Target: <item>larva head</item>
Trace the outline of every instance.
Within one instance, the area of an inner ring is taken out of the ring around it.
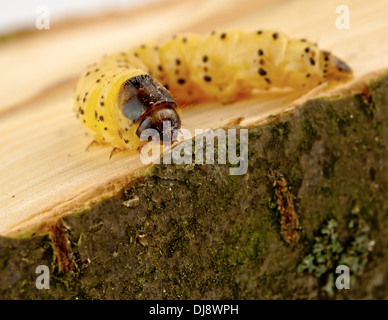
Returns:
[[[327,51],[321,51],[321,61],[323,68],[323,72],[326,79],[341,82],[345,82],[351,80],[353,76],[352,70],[345,62],[334,55]]]
[[[122,111],[123,115],[138,126],[136,133],[138,138],[145,129],[153,129],[157,131],[161,139],[166,138],[170,139],[172,136],[176,136],[177,132],[181,125],[180,118],[178,114],[178,107],[176,101],[167,90],[149,75],[139,75],[128,80],[123,84],[119,92],[118,99],[118,103],[119,107]]]

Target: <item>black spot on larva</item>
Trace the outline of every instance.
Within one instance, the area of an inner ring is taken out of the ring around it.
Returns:
[[[325,61],[329,61],[329,55],[326,55],[324,58]]]
[[[86,101],[86,97],[83,98],[83,103],[87,102]]]
[[[323,69],[323,73],[327,73],[327,69]]]
[[[98,79],[97,78],[96,83],[99,83],[100,81],[100,79]]]
[[[104,130],[107,131],[109,129],[106,127],[104,127]]]
[[[124,141],[127,145],[129,142],[129,140],[125,139],[124,140]]]
[[[185,79],[181,78],[180,78],[176,81],[180,84],[183,85],[185,83]]]
[[[87,76],[90,74],[90,71],[89,71],[84,75]]]
[[[86,121],[87,120],[83,119],[83,123],[86,123]]]
[[[257,33],[257,34],[261,35],[262,34],[262,30],[258,30]]]
[[[263,68],[259,68],[258,71],[258,72],[261,76],[265,76],[267,73]]]
[[[278,33],[275,33],[272,35],[273,39],[276,39],[274,40],[278,39],[279,35]]]
[[[204,55],[202,59],[205,64],[208,60],[208,56],[206,55]]]
[[[265,78],[265,81],[269,84],[271,84],[271,80],[269,78]]]
[[[162,65],[158,65],[158,69],[159,71],[163,71],[163,69]]]
[[[165,84],[164,86],[168,91],[169,87],[168,84]]]
[[[176,65],[180,65],[181,63],[180,59],[178,57],[175,61]]]
[[[123,129],[126,131],[128,131],[128,128]]]
[[[104,118],[101,114],[99,117],[99,120],[103,122],[104,120]]]
[[[98,117],[98,114],[96,110],[95,112],[95,117],[96,121]]]
[[[311,76],[309,72],[307,75],[306,73],[306,78],[309,78]]]
[[[261,56],[264,54],[263,50],[261,49],[258,50],[258,55]]]
[[[209,82],[213,79],[209,76],[207,75],[206,75],[204,77],[204,81]]]
[[[311,65],[315,65],[315,61],[314,58],[310,58],[310,61]]]
[[[226,33],[222,33],[220,36],[220,37],[222,40],[226,38],[227,34]]]
[[[79,111],[82,116],[84,113],[84,111],[81,107]]]
[[[101,77],[102,78],[106,75],[102,74]]]
[[[306,47],[304,51],[307,53],[310,52],[310,48],[308,47]]]
[[[95,68],[95,72],[98,72],[99,71],[98,67],[96,70]]]

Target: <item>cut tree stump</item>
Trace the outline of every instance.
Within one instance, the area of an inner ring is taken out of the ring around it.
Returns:
[[[0,173],[3,182],[0,191],[0,298],[15,299],[111,299],[165,299],[354,298],[388,298],[387,231],[388,189],[388,71],[388,23],[386,19],[388,4],[382,1],[343,2],[350,8],[350,30],[336,30],[336,1],[317,2],[305,1],[170,1],[128,11],[54,25],[51,30],[32,31],[0,41],[0,67],[4,81],[0,111]],[[119,154],[109,160],[110,148],[100,147],[85,151],[90,141],[73,113],[73,89],[78,76],[86,65],[99,59],[103,54],[125,49],[146,39],[163,38],[182,31],[205,32],[218,28],[273,29],[287,32],[291,36],[316,40],[320,47],[333,51],[353,67],[356,80],[329,91],[315,90],[300,98],[297,94],[273,94],[228,105],[204,104],[185,108],[182,115],[183,126],[192,132],[196,128],[248,128],[249,157],[247,174],[240,176],[229,175],[229,165],[143,165],[137,152]],[[337,290],[335,286],[335,270],[338,265],[347,265],[351,272],[351,290]],[[50,271],[50,290],[38,290],[35,285],[38,265],[47,265]]]

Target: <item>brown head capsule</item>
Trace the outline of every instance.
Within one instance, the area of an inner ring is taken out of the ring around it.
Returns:
[[[172,134],[174,137],[181,125],[181,121],[177,112],[178,107],[176,102],[166,88],[165,88],[149,75],[139,75],[126,81],[121,88],[118,97],[118,104],[124,116],[129,119],[134,123],[138,123],[138,127],[136,133],[138,138],[145,129],[154,129],[159,133],[161,141],[165,138],[171,139]],[[165,126],[167,122],[169,125]]]

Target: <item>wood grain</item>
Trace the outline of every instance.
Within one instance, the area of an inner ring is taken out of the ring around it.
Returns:
[[[327,1],[295,0],[291,1],[217,0],[189,0],[185,1],[167,1],[128,11],[54,25],[50,30],[35,31],[15,39],[0,43],[0,67],[2,79],[0,110],[0,174],[2,182],[0,188],[0,234],[11,235],[24,230],[41,221],[51,221],[61,215],[83,209],[104,198],[114,194],[124,185],[140,174],[145,167],[140,161],[137,152],[119,154],[109,160],[110,148],[99,147],[86,152],[85,148],[90,141],[72,111],[73,105],[72,96],[76,79],[86,65],[98,60],[103,54],[125,49],[146,39],[161,39],[175,33],[186,31],[205,32],[218,28],[239,28],[248,30],[265,29],[274,29],[282,31],[293,37],[304,37],[318,42],[320,47],[333,51],[353,67],[356,78],[378,69],[388,67],[388,2],[383,0]],[[242,115],[244,126],[264,120],[267,116],[284,110],[296,99],[296,95],[277,95],[263,97],[226,106],[212,104],[193,106],[182,111],[183,126],[191,130],[195,128],[214,128],[227,125]],[[350,7],[350,30],[338,30],[335,25],[336,16],[335,9],[340,3]]]

